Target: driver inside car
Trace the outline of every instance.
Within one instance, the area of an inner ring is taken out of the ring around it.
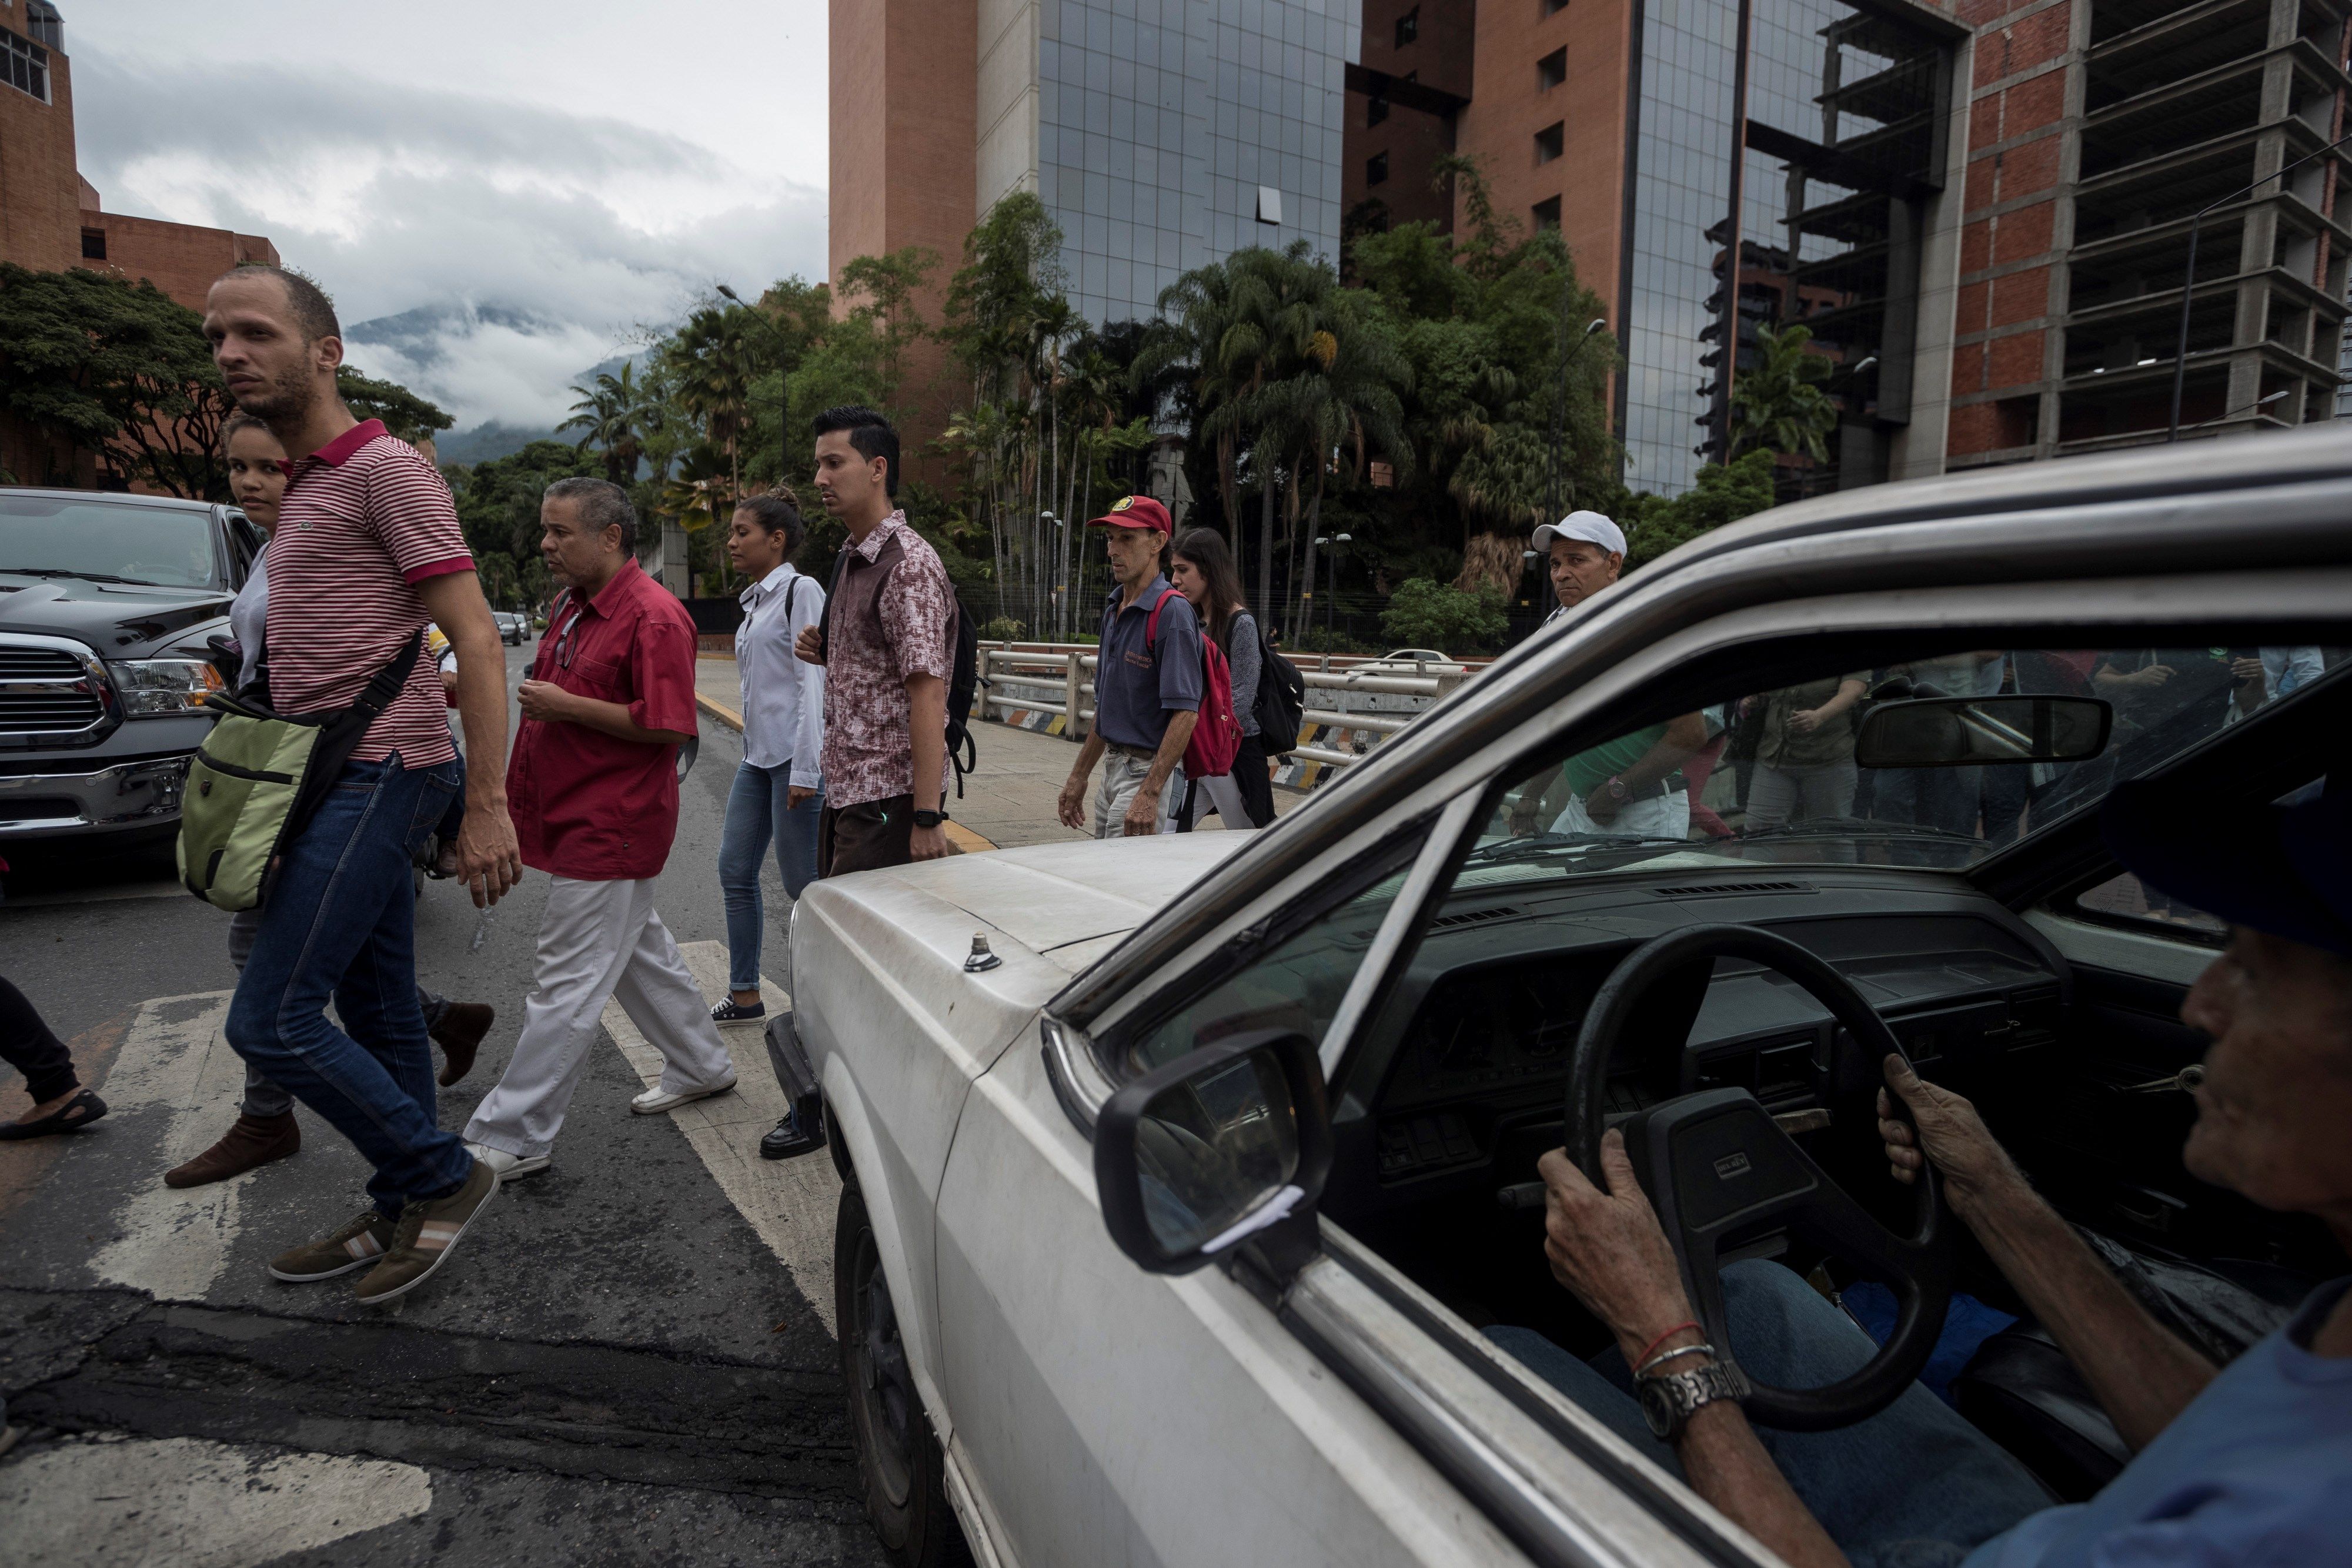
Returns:
[[[1628,1394],[1631,1366],[1666,1378],[1712,1366],[1669,1245],[1614,1129],[1601,1141],[1604,1193],[1560,1149],[1545,1155],[1547,1257],[1554,1276],[1613,1333],[1619,1352],[1582,1362],[1528,1329],[1488,1330],[1496,1343],[1651,1455],[1790,1563],[2032,1568],[2344,1563],[2352,1530],[2352,1278],[2320,1286],[2286,1323],[2222,1369],[2160,1326],[2030,1184],[1964,1099],[1920,1081],[1899,1056],[1887,1057],[1878,1124],[1895,1177],[1908,1184],[1931,1162],[1951,1205],[2032,1313],[2057,1339],[2136,1454],[2131,1463],[2090,1502],[2055,1507],[2023,1466],[1916,1383],[1881,1413],[1840,1430],[1801,1434],[1752,1427],[1736,1399],[1710,1377],[1702,1402],[1652,1400],[1674,1428],[1669,1451]],[[2104,831],[2116,858],[2147,885],[2232,922],[2231,941],[2188,993],[2180,1016],[2213,1040],[2183,1157],[2190,1173],[2271,1209],[2314,1214],[2352,1247],[2352,805],[2343,789],[2297,806],[2271,806],[2226,823],[2161,782],[2121,786],[2105,809]],[[1732,1349],[1742,1373],[1766,1385],[1816,1387],[1854,1372],[1877,1350],[1872,1340],[1792,1270],[1751,1260],[1722,1271]],[[1918,1131],[1895,1117],[1889,1091],[1908,1107]]]

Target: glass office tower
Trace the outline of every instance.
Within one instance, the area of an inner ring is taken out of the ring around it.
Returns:
[[[1949,40],[1909,25],[1893,9],[1824,0],[1650,0],[1643,5],[1629,294],[1624,303],[1626,479],[1633,487],[1675,494],[1690,486],[1701,464],[1721,455],[1727,399],[1722,369],[1727,338],[1741,374],[1757,364],[1756,330],[1802,321],[1832,367],[1825,387],[1840,405],[1841,425],[1828,439],[1828,462],[1786,477],[1808,491],[1884,479],[1887,434],[1908,421],[1924,206],[1943,183],[1951,73]],[[1732,219],[1735,150],[1738,150],[1737,244]],[[1744,27],[1748,42],[1744,73],[1738,43]]]
[[[1339,251],[1344,68],[1359,53],[1359,0],[1038,0],[1035,188],[1063,232],[1072,304],[1096,325],[1156,315],[1158,296],[1185,271],[1253,244],[1280,248],[1301,237],[1336,265]]]

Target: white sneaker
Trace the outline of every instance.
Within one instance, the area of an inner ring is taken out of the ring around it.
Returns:
[[[679,1092],[664,1091],[658,1084],[633,1098],[630,1108],[635,1114],[653,1114],[667,1111],[684,1103],[728,1092],[736,1086],[737,1079],[731,1072],[723,1082],[709,1087]]]
[[[469,1153],[488,1166],[502,1184],[542,1172],[549,1168],[551,1161],[551,1154],[523,1156],[484,1145],[467,1143],[466,1146]]]

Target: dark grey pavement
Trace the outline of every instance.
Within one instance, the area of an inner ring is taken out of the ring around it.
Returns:
[[[230,986],[224,916],[175,890],[166,846],[143,857],[7,853],[17,864],[0,911],[0,970],[32,998],[118,1111],[80,1136],[0,1146],[0,1388],[25,1438],[0,1464],[0,1514],[50,1563],[122,1562],[148,1552],[212,1563],[879,1563],[856,1502],[830,1330],[831,1301],[804,1299],[829,1290],[830,1223],[818,1194],[772,1205],[756,1183],[791,1168],[737,1160],[764,1128],[745,1110],[635,1118],[626,1105],[644,1080],[614,1038],[599,1040],[550,1172],[504,1188],[443,1274],[390,1311],[357,1308],[346,1280],[298,1288],[269,1280],[262,1260],[362,1208],[363,1163],[305,1110],[302,1153],[222,1186],[173,1193],[160,1173],[229,1124],[240,1067],[217,1035]],[[428,883],[418,906],[419,976],[434,990],[499,1009],[472,1076],[442,1096],[442,1124],[459,1129],[513,1049],[547,880],[536,872],[495,914],[476,953],[477,913],[454,883]],[[708,717],[658,907],[707,977],[725,930],[714,866],[737,737]],[[770,864],[768,979],[784,980],[783,897]],[[772,1087],[754,1030],[729,1038],[749,1089]],[[0,1069],[0,1103],[20,1109],[21,1080]],[[509,649],[510,685],[535,648]],[[335,1534],[306,1498],[355,1528]]]

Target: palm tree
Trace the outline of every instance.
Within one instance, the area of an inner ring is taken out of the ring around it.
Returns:
[[[641,385],[635,381],[634,365],[625,362],[618,376],[600,372],[592,387],[574,384],[569,389],[580,396],[572,406],[572,416],[558,427],[559,431],[580,428],[584,432],[576,446],[584,453],[593,445],[601,449],[609,481],[625,488],[633,483],[643,449],[640,431],[650,411]]]
[[[1806,350],[1811,336],[1809,327],[1792,323],[1777,332],[1759,327],[1756,336],[1759,361],[1755,368],[1736,375],[1731,397],[1733,425],[1732,457],[1757,448],[1827,462],[1826,437],[1838,424],[1838,410],[1821,384],[1831,375],[1832,362],[1827,357]]]
[[[754,339],[760,335],[741,319],[743,308],[706,307],[696,311],[665,347],[666,367],[674,377],[676,401],[680,408],[701,422],[706,437],[726,453],[732,495],[740,495],[740,443],[751,415],[751,387],[763,367],[756,356]]]

